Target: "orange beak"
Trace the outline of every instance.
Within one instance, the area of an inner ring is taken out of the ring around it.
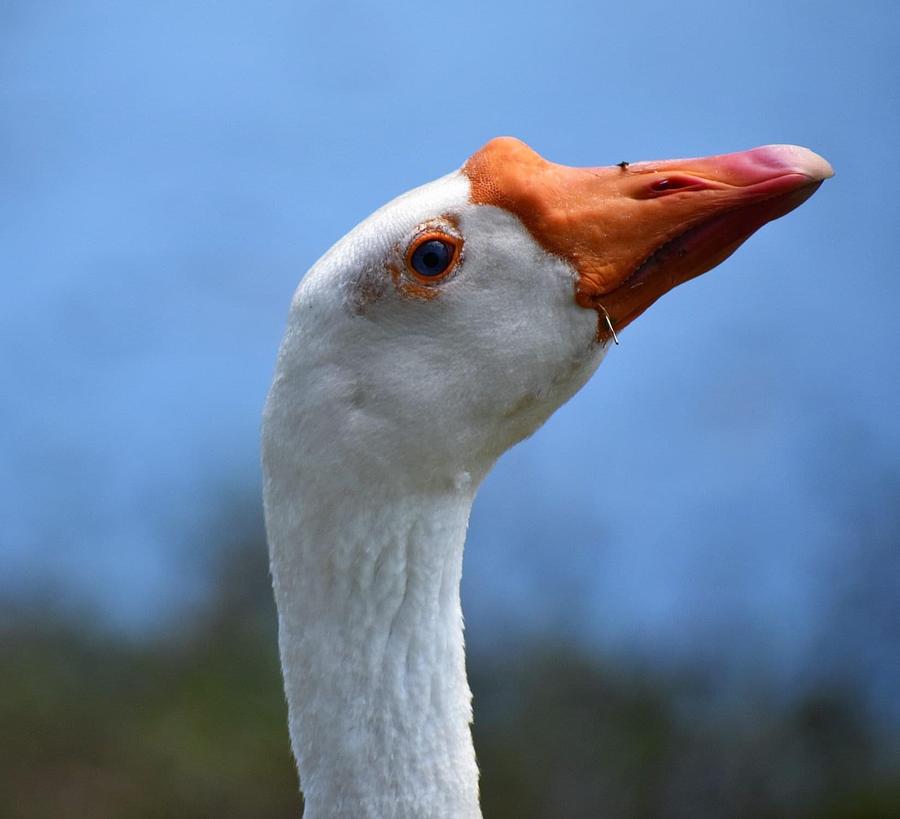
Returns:
[[[543,248],[570,261],[577,274],[575,297],[580,306],[598,310],[600,338],[626,326],[665,293],[719,264],[761,226],[801,205],[833,171],[825,159],[804,148],[785,145],[765,146],[748,151],[705,158],[638,163],[598,168],[574,168],[548,162],[519,140],[498,137],[470,158],[463,169],[471,180],[472,202],[500,206],[516,214]]]

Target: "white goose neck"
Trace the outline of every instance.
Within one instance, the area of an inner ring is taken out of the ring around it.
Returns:
[[[462,617],[459,594],[465,533],[473,495],[470,486],[439,492],[403,493],[387,483],[337,488],[343,476],[282,479],[271,468],[267,477],[266,500],[274,586],[279,615],[279,642],[289,709],[291,739],[300,773],[308,817],[479,817],[477,769],[471,736],[471,694],[466,680]]]

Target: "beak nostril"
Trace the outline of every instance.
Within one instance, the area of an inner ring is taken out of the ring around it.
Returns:
[[[706,180],[688,174],[675,173],[655,178],[644,190],[643,197],[654,197],[682,191],[695,190],[701,190],[710,186]]]
[[[651,186],[651,190],[655,192],[664,192],[681,189],[692,185],[695,181],[673,177],[667,177],[655,181]]]

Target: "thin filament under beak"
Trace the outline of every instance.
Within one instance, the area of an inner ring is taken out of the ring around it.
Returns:
[[[604,315],[607,326],[615,342],[616,346],[619,346],[619,341],[611,320],[611,318],[608,312],[604,306],[597,301],[597,306],[601,309]]]

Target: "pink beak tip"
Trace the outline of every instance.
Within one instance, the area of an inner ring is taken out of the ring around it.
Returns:
[[[778,144],[759,147],[747,152],[748,157],[752,156],[755,161],[785,173],[793,172],[802,174],[815,181],[822,181],[835,175],[829,162],[821,156],[804,147],[786,144]]]

